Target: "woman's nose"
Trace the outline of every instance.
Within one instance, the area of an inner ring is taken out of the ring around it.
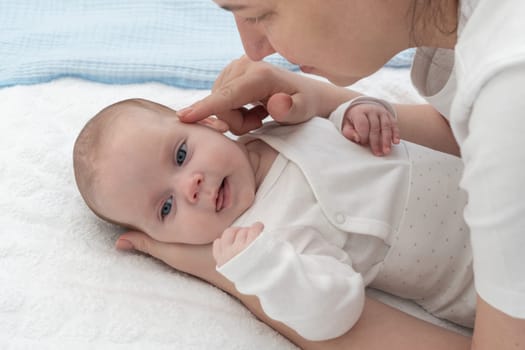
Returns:
[[[200,173],[194,173],[189,176],[189,177],[185,185],[184,194],[187,200],[191,203],[195,203],[199,200],[199,196],[203,179],[203,175]]]
[[[246,55],[253,61],[259,61],[268,56],[276,52],[267,38],[263,28],[259,25],[254,23],[247,23],[244,19],[236,17],[236,23]]]

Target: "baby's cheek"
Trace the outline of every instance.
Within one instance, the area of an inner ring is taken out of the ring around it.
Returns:
[[[220,238],[223,232],[229,227],[230,227],[233,220],[228,220],[226,221],[222,219],[212,219],[208,217],[207,220],[202,220],[198,226],[199,231],[194,234],[200,235],[204,241],[200,243],[203,244],[211,243],[218,238]]]

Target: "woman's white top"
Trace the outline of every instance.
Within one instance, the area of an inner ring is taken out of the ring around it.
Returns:
[[[465,219],[470,228],[474,259],[475,284],[478,294],[489,304],[513,317],[525,318],[525,150],[523,139],[525,132],[525,0],[462,0],[459,11],[458,41],[454,50],[419,48],[412,67],[412,80],[418,91],[448,119],[460,147],[464,166],[464,174],[460,183],[468,194],[468,204],[465,210]]]

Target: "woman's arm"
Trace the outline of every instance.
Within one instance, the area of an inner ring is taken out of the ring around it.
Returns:
[[[263,120],[269,113],[275,121],[285,124],[294,124],[303,122],[315,116],[328,117],[339,105],[363,94],[356,91],[282,69],[265,62],[254,62],[243,56],[229,64],[216,79],[211,95],[178,112],[181,120],[187,122],[194,122],[215,115],[226,122],[233,134],[242,134],[260,127]],[[430,105],[408,105],[398,104],[396,107],[402,139],[459,156],[459,150],[447,121]],[[255,107],[245,108],[252,103]]]
[[[524,338],[525,326],[525,320],[511,317],[493,307],[478,296],[477,309],[475,325],[472,341],[472,350],[506,349],[521,350],[525,348]]]
[[[476,290],[479,294],[473,338],[473,349],[525,349],[525,258],[523,253],[525,245],[524,229],[525,225],[525,187],[523,183],[525,176],[525,154],[523,146],[525,103],[522,86],[525,79],[525,62],[497,74],[484,84],[472,108],[468,126],[463,126],[462,134],[469,133],[462,141],[462,150],[464,158],[464,168],[462,185],[468,194],[469,202],[465,217],[470,227],[470,236],[472,241]]]
[[[351,330],[340,337],[326,341],[309,341],[301,337],[291,329],[283,324],[272,319],[265,315],[257,298],[239,293],[230,282],[216,271],[212,252],[211,245],[195,246],[162,243],[154,240],[144,234],[137,232],[130,232],[121,236],[115,245],[120,249],[133,249],[150,255],[181,271],[191,274],[212,284],[239,299],[254,315],[287,338],[292,342],[303,349],[317,349],[321,350],[340,349],[382,349],[422,349],[431,350],[446,349],[450,350],[469,349],[470,345],[470,338],[420,320],[370,298],[367,298],[363,312],[359,320]]]
[[[398,124],[401,138],[405,140],[431,148],[443,152],[455,155],[460,156],[459,147],[454,137],[448,121],[433,107],[427,104],[412,105],[398,104],[395,107],[398,118]]]

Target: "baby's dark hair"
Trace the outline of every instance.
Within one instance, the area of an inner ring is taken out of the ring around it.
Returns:
[[[115,127],[116,121],[138,114],[137,111],[147,112],[139,114],[145,116],[154,114],[159,116],[163,114],[157,112],[173,112],[173,110],[163,105],[148,100],[140,99],[128,99],[117,102],[106,107],[99,112],[87,122],[77,137],[73,150],[73,165],[76,184],[82,197],[89,208],[98,216],[104,220],[121,226],[133,229],[138,229],[124,223],[117,222],[101,214],[97,209],[97,184],[99,183],[102,169],[99,168],[100,163],[101,151],[111,138],[111,135],[116,132]]]

